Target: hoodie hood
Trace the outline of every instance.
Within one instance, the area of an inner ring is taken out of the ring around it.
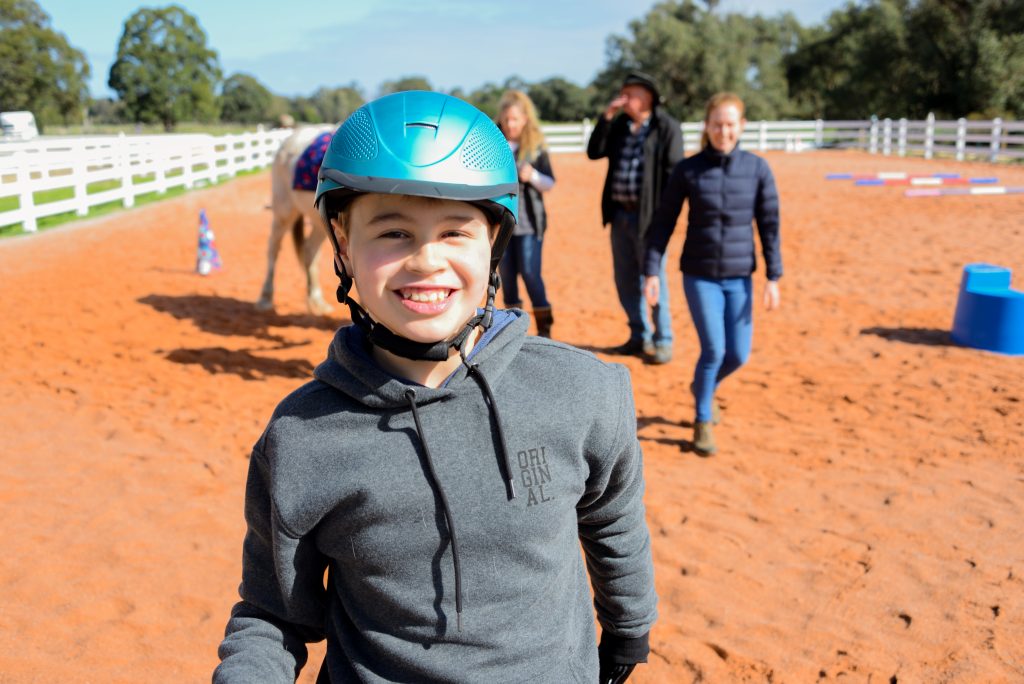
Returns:
[[[430,388],[393,376],[374,362],[366,363],[371,357],[370,346],[364,331],[355,325],[339,328],[329,347],[327,359],[315,368],[314,378],[336,389],[369,408],[382,409],[408,408],[407,390],[414,387],[418,405],[422,405],[446,398],[457,392],[469,390],[478,391],[478,386],[472,381],[467,385],[469,370],[464,362],[440,388]],[[469,355],[470,362],[479,365],[490,381],[497,382],[523,344],[530,321],[523,312],[516,310],[498,310],[494,324],[497,329],[492,337],[485,333]],[[507,316],[510,320],[503,325],[499,317]]]

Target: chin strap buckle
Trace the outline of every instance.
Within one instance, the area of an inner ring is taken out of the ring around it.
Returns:
[[[492,270],[490,274],[487,292],[487,298],[483,315],[480,325],[484,331],[490,328],[493,320],[494,310],[494,304],[497,292],[500,287],[500,277],[497,272]]]

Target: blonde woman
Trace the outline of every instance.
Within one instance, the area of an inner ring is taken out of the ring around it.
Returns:
[[[542,242],[547,226],[547,217],[542,194],[554,187],[555,179],[534,104],[526,94],[517,90],[510,90],[504,93],[499,103],[498,126],[508,141],[516,160],[520,184],[520,205],[519,220],[500,264],[500,273],[505,306],[509,308],[522,308],[518,279],[522,278],[531,304],[538,335],[549,338],[554,320],[542,276]]]

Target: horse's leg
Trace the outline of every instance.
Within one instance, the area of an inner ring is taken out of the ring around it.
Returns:
[[[276,262],[284,236],[291,227],[294,221],[294,213],[288,217],[282,217],[280,212],[275,208],[273,212],[272,224],[267,249],[267,270],[260,296],[255,305],[258,310],[265,311],[273,310],[274,276]],[[298,218],[301,220],[301,213]]]
[[[310,311],[317,315],[327,315],[333,311],[333,307],[325,301],[319,279],[319,254],[326,238],[325,231],[319,226],[320,218],[317,214],[310,215],[311,231],[303,246],[301,258],[307,277],[307,304]]]

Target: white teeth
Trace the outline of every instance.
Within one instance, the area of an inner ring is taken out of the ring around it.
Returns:
[[[415,302],[426,303],[436,303],[445,300],[451,291],[445,290],[435,290],[431,291],[413,290],[407,290],[402,293],[405,298]]]

